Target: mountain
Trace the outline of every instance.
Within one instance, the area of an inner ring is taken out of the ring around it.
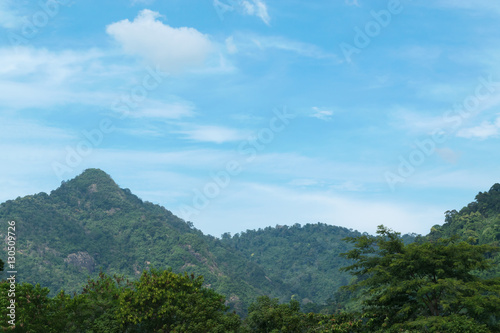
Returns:
[[[142,201],[128,189],[121,189],[108,174],[98,169],[88,169],[76,178],[62,183],[60,187],[49,194],[39,193],[0,204],[0,225],[7,226],[7,221],[16,221],[16,265],[19,280],[49,287],[52,295],[62,289],[68,292],[78,292],[89,277],[96,277],[100,270],[110,274],[124,275],[133,279],[138,277],[142,271],[153,267],[161,269],[169,267],[176,273],[186,272],[204,276],[205,284],[227,298],[230,306],[239,313],[245,313],[248,306],[258,295],[268,295],[287,302],[292,298],[299,300],[304,309],[320,309],[322,305],[349,302],[349,293],[338,292],[339,287],[351,283],[352,277],[338,269],[350,263],[338,255],[353,248],[341,239],[359,236],[359,231],[318,223],[292,226],[280,225],[257,230],[249,230],[234,235],[224,234],[221,239],[206,235],[161,206]],[[404,242],[454,236],[478,244],[500,245],[500,184],[496,184],[487,192],[480,192],[473,202],[460,210],[447,211],[444,225],[435,225],[427,236],[403,235]],[[500,255],[496,255],[494,268],[484,274],[491,276],[500,276]],[[0,237],[6,238],[6,226],[0,230]],[[5,245],[0,251],[3,259],[7,257]]]
[[[348,284],[351,277],[347,274],[339,272],[340,268],[348,265],[350,262],[338,255],[351,249],[351,245],[341,240],[347,237],[359,236],[360,232],[319,223],[317,224],[308,224],[302,227],[298,223],[290,227],[285,225],[256,230],[248,230],[231,238],[223,234],[222,242],[229,245],[244,255],[249,261],[261,266],[271,280],[282,280],[293,295],[300,296],[302,304],[315,303],[322,304],[332,297],[339,287]]]
[[[348,282],[349,276],[337,270],[347,262],[337,256],[349,248],[341,239],[347,236],[355,236],[360,234],[348,229],[321,224],[289,227],[281,226],[255,231],[249,231],[230,237],[226,234],[222,239],[206,235],[161,206],[143,201],[126,189],[121,189],[108,174],[98,169],[88,169],[76,178],[62,183],[60,187],[49,194],[41,193],[5,202],[0,205],[0,225],[6,226],[8,221],[16,220],[18,277],[20,281],[38,283],[51,289],[51,295],[62,289],[71,292],[78,292],[89,277],[95,277],[100,271],[135,278],[144,270],[153,267],[161,269],[171,267],[174,272],[186,272],[204,276],[205,284],[219,293],[227,296],[229,304],[238,312],[244,313],[249,303],[259,295],[269,295],[287,302],[292,296],[304,304],[311,303],[323,304],[339,286]],[[6,259],[5,246],[0,254]]]

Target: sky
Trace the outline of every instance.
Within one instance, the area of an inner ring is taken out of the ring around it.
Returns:
[[[110,175],[121,188],[128,188],[143,200],[162,205],[207,234],[218,237],[225,232],[234,233],[271,226],[322,222],[372,233],[382,224],[402,233],[428,233],[432,225],[444,223],[444,212],[470,203],[479,191],[486,191],[500,179],[499,165],[500,107],[500,3],[489,0],[437,0],[433,1],[383,0],[59,0],[25,1],[3,0],[0,5],[0,202],[31,194],[50,191],[89,168],[100,168]]]

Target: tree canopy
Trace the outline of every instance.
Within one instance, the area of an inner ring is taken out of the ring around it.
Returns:
[[[454,238],[447,238],[430,241],[417,242],[405,245],[397,233],[380,225],[376,236],[365,235],[346,239],[355,245],[354,249],[343,254],[346,258],[354,260],[353,264],[343,268],[359,278],[349,289],[362,289],[365,297],[363,310],[374,326],[397,327],[425,326],[439,319],[441,321],[463,316],[462,320],[471,320],[479,325],[486,323],[494,332],[500,318],[500,281],[496,279],[481,279],[476,273],[489,268],[491,263],[486,257],[498,251],[498,248],[490,245],[473,245]]]

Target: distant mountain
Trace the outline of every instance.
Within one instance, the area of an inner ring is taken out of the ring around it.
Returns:
[[[222,240],[206,235],[161,206],[143,201],[126,189],[121,189],[103,170],[89,169],[77,177],[64,183],[49,194],[42,193],[8,201],[0,205],[0,225],[6,226],[8,220],[16,220],[17,244],[17,267],[19,280],[48,286],[53,294],[61,289],[78,292],[89,276],[94,277],[101,270],[109,274],[123,274],[131,278],[138,277],[142,271],[151,267],[162,268],[170,267],[176,272],[186,272],[204,276],[205,283],[218,292],[227,296],[231,306],[240,312],[244,312],[247,306],[256,296],[266,294],[286,302],[293,296],[305,303],[320,303],[327,299],[339,286],[347,282],[348,276],[336,270],[346,262],[337,255],[349,248],[340,240],[346,236],[353,236],[359,233],[347,229],[319,224],[315,225],[268,228],[264,230],[246,232],[231,238],[226,235]],[[2,228],[0,236],[4,238],[7,228]],[[5,246],[0,254],[6,259]]]

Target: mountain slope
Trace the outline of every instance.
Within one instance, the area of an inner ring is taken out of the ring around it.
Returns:
[[[254,295],[265,294],[283,297],[289,296],[284,285],[268,280],[259,266],[246,260],[239,254],[213,237],[206,236],[164,208],[141,200],[126,189],[122,189],[102,170],[90,169],[74,179],[63,184],[49,195],[43,193],[5,202],[0,205],[0,224],[5,225],[8,220],[15,220],[17,229],[17,264],[20,280],[49,287],[53,294],[62,287],[67,291],[78,291],[89,276],[95,276],[100,269],[110,274],[123,274],[133,278],[149,267],[163,268],[170,267],[177,272],[188,272],[204,276],[207,285],[228,296],[236,309],[242,310]]]
[[[322,304],[332,297],[340,286],[347,285],[351,277],[348,273],[338,271],[341,267],[349,265],[349,261],[339,256],[340,253],[345,252],[351,249],[351,245],[343,241],[342,238],[359,236],[361,233],[344,228],[319,223],[302,226],[297,224],[291,227],[283,226],[270,227],[256,231],[250,230],[236,235],[231,238],[226,235],[222,239],[224,243],[229,244],[237,251],[241,252],[248,260],[261,266],[268,277],[272,280],[281,280],[288,286],[293,294],[300,297],[303,305],[312,302]]]

